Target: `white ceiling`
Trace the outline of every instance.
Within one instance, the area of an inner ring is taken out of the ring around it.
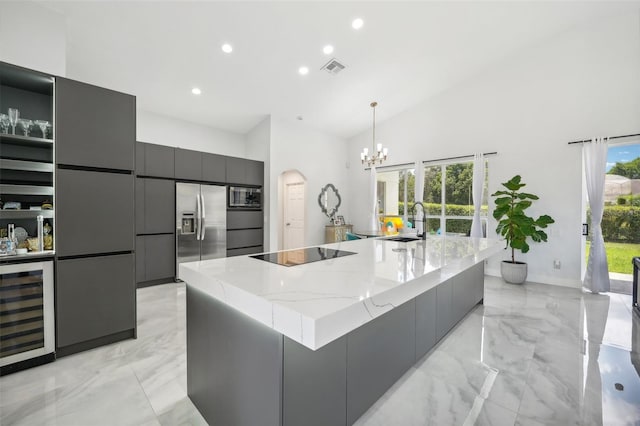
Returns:
[[[147,1],[73,2],[41,1],[43,5],[62,13],[67,21],[67,73],[69,77],[136,95],[139,108],[153,112],[244,134],[269,114],[287,119],[303,116],[305,123],[335,135],[349,138],[371,126],[370,101],[378,100],[377,119],[382,121],[482,71],[496,61],[560,32],[610,15],[637,10],[637,2],[402,2],[392,1],[364,2],[279,2]],[[334,56],[348,67],[336,76],[319,69],[331,58],[321,52],[327,42],[335,46]],[[357,32],[349,24],[355,16],[364,19],[364,27]],[[225,42],[232,43],[233,54],[224,54],[219,47]],[[306,64],[311,70],[307,76],[299,76],[297,69]],[[199,86],[204,93],[198,98],[190,93],[192,86]]]

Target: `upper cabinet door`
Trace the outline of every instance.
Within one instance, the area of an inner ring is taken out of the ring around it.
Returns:
[[[145,143],[144,146],[144,170],[142,171],[138,170],[138,174],[150,177],[157,177],[174,178],[175,174],[174,170],[175,156],[175,148],[172,147]]]
[[[248,185],[263,186],[264,174],[264,163],[260,161],[231,157],[227,157],[226,177],[226,181],[231,184],[241,184]]]
[[[202,153],[202,180],[208,182],[226,182],[226,157],[221,155],[206,153]]]
[[[134,170],[134,155],[136,132],[136,104],[134,96],[121,93],[75,81],[62,78],[56,78],[56,160],[58,164],[126,170]]]
[[[175,148],[175,178],[178,179],[193,180],[202,181],[202,153],[197,151]]]
[[[246,175],[245,173],[246,184],[263,186],[264,177],[264,163],[260,161],[250,160],[246,160]]]

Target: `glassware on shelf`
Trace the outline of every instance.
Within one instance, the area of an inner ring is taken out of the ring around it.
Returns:
[[[29,130],[33,123],[33,121],[29,119],[19,119],[18,121],[24,133],[24,136],[29,136]]]
[[[9,118],[7,114],[0,113],[0,133],[4,133],[7,134],[10,123],[10,122]]]
[[[51,125],[48,121],[44,120],[35,120],[34,122],[40,129],[42,134],[42,138],[45,139],[47,138],[47,129],[51,127]]]
[[[9,108],[8,111],[8,115],[10,123],[12,127],[12,134],[15,135],[15,129],[16,125],[18,122],[20,114],[19,115],[19,110],[15,108]]]

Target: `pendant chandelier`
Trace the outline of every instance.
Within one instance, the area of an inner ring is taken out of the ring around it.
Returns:
[[[369,149],[365,147],[361,153],[361,161],[363,165],[366,164],[369,168],[377,163],[380,164],[387,158],[388,151],[387,147],[383,148],[379,142],[376,146],[375,137],[375,109],[378,103],[374,101],[370,105],[373,110],[373,130],[372,151],[369,155]]]

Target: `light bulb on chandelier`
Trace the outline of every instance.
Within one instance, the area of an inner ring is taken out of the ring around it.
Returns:
[[[381,143],[375,144],[375,109],[378,103],[374,101],[370,105],[373,109],[373,129],[372,152],[369,156],[369,150],[365,147],[361,153],[361,161],[363,165],[365,164],[369,167],[377,163],[381,164],[387,158],[388,150],[386,147],[384,149]]]

